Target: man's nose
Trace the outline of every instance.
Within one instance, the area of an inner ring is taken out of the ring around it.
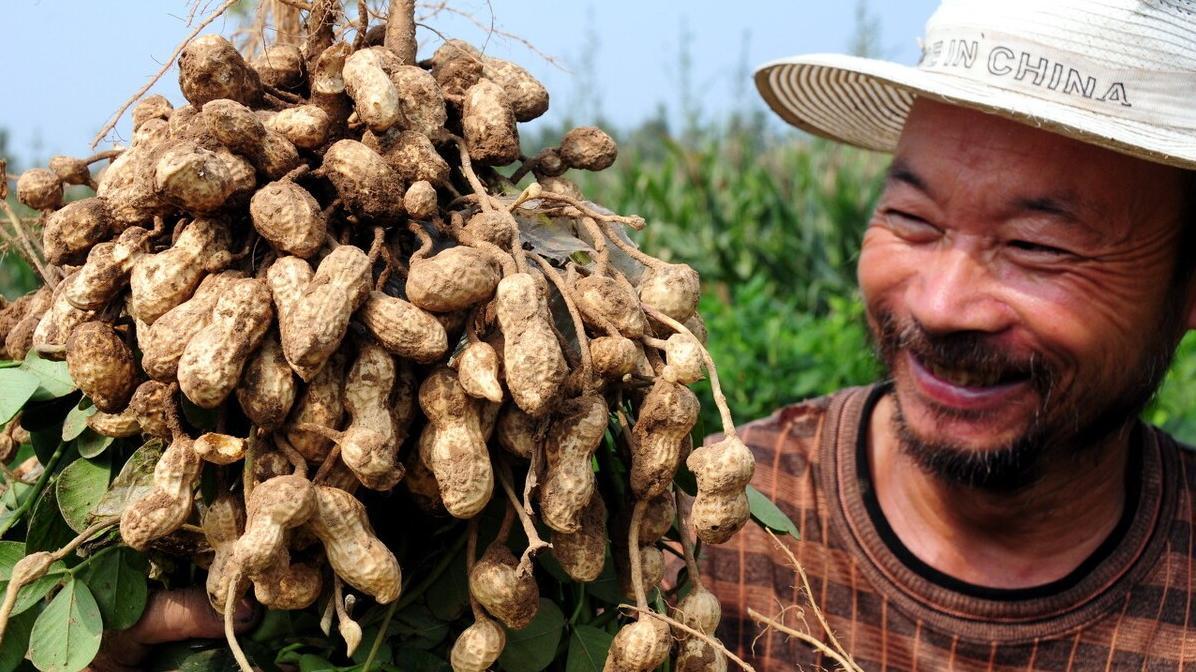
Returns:
[[[989,333],[997,333],[1009,326],[1009,309],[993,296],[995,280],[984,263],[973,251],[955,248],[942,250],[918,270],[913,282],[907,284],[906,301],[912,317],[927,330],[934,333],[948,333],[966,331]]]

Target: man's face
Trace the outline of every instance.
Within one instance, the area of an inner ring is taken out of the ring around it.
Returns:
[[[859,280],[873,334],[893,378],[899,430],[904,448],[930,471],[959,482],[993,488],[1016,488],[1035,478],[1043,457],[1093,446],[1139,411],[1161,379],[1178,338],[1193,321],[1185,292],[1171,291],[1186,180],[1182,171],[1153,164],[985,114],[921,100],[909,115],[881,200],[865,234],[859,266]]]

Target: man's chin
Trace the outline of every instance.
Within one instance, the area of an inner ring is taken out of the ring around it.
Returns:
[[[1027,431],[1011,431],[1008,424],[997,429],[989,426],[985,418],[945,418],[938,414],[927,417],[915,410],[910,418],[899,399],[896,404],[894,420],[902,452],[909,457],[925,472],[947,483],[986,490],[1005,492],[1018,490],[1033,484],[1039,477],[1044,445]]]

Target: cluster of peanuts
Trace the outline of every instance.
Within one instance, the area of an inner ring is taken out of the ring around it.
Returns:
[[[100,156],[112,162],[94,179],[88,161],[58,157],[18,178],[18,198],[42,213],[44,261],[60,276],[0,311],[4,356],[65,359],[72,378],[98,410],[87,423],[102,436],[157,436],[168,443],[146,495],[127,506],[119,522],[125,544],[148,549],[195,520],[213,551],[206,584],[213,607],[224,613],[248,591],[272,609],[303,609],[331,592],[342,635],[352,650],[362,635],[345,608],[341,582],[385,605],[399,598],[402,580],[396,556],[376,536],[356,490],[404,491],[428,513],[471,520],[468,581],[475,622],[458,637],[450,659],[457,672],[491,668],[504,647],[506,628],[520,630],[534,618],[540,599],[531,556],[545,548],[578,583],[597,579],[610,543],[627,595],[640,597],[663,580],[662,540],[676,519],[673,479],[683,458],[697,477],[698,494],[686,525],[705,543],[723,543],[746,523],[753,459],[727,422],[724,440],[690,452],[700,402],[687,386],[714,372],[697,308],[700,279],[689,266],[657,260],[632,246],[621,227],[642,228],[643,219],[614,215],[584,199],[565,171],[606,169],[616,159],[616,143],[599,128],[575,128],[555,147],[524,157],[516,127],[546,111],[549,94],[525,69],[450,39],[427,60],[408,64],[382,43],[377,25],[356,48],[313,19],[303,45],[275,44],[250,63],[224,38],[212,34],[189,42],[179,60],[182,108],[156,95],[136,105],[130,145]],[[641,616],[619,630],[606,669],[651,671],[675,649],[679,670],[724,670],[727,662],[708,640],[675,633],[657,619]],[[609,519],[591,464],[609,429],[622,437],[634,505]],[[551,257],[523,239],[524,228],[538,220],[564,227],[586,253]],[[718,622],[718,601],[697,584],[677,608],[676,619],[710,636]],[[477,555],[477,518],[494,496],[506,498],[506,517],[496,540]],[[180,400],[219,413],[221,430],[194,435],[180,414]],[[225,487],[206,505],[196,492],[205,462],[226,468]],[[506,539],[516,517],[531,540],[521,558],[512,553]],[[63,205],[64,185],[91,185],[96,195]],[[539,539],[533,517],[551,530],[551,540]]]

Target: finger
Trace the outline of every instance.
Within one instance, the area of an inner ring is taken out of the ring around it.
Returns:
[[[214,610],[209,603],[206,592],[202,588],[194,587],[185,589],[161,591],[152,594],[141,619],[127,632],[131,640],[145,644],[153,644],[197,638],[218,638],[224,636],[223,617]],[[234,629],[241,633],[252,625],[255,619],[255,607],[249,600],[241,600],[234,616]]]

